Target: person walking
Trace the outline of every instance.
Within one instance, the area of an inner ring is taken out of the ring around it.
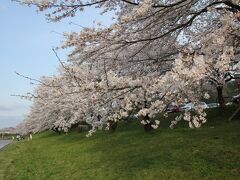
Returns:
[[[30,140],[32,140],[32,134],[31,132],[29,136]]]
[[[20,136],[19,133],[16,137],[17,141],[20,141]]]

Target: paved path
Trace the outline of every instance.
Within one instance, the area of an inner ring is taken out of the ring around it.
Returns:
[[[1,149],[5,146],[11,143],[13,141],[9,140],[0,140],[0,149]]]

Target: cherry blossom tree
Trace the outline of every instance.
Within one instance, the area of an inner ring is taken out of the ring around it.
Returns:
[[[187,111],[172,121],[170,127],[172,128],[182,119],[188,122],[190,128],[197,128],[206,122],[206,114],[198,103],[202,97],[208,98],[208,94],[201,89],[205,83],[210,81],[215,85],[218,91],[220,104],[224,104],[221,93],[222,88],[233,71],[239,71],[239,36],[240,4],[239,0],[224,0],[220,1],[214,0],[138,0],[94,0],[90,1],[70,0],[20,0],[19,3],[37,6],[40,11],[48,11],[47,18],[52,21],[56,22],[68,17],[75,16],[78,11],[83,11],[86,7],[93,6],[101,9],[103,13],[111,11],[115,12],[114,17],[116,21],[108,27],[99,24],[93,28],[84,28],[79,32],[65,33],[66,41],[57,49],[73,47],[73,51],[69,55],[68,63],[64,64],[58,57],[55,48],[54,52],[59,60],[61,65],[59,72],[55,77],[44,79],[34,94],[34,103],[32,111],[22,126],[28,127],[34,132],[54,128],[66,132],[72,125],[83,121],[88,123],[92,126],[89,135],[101,128],[115,129],[117,122],[127,117],[132,113],[137,114],[146,131],[158,128],[160,120],[156,119],[156,115],[164,112],[169,103],[174,102],[179,105],[189,101],[194,102],[197,115],[192,115]]]

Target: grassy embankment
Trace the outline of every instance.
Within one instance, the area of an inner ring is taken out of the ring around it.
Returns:
[[[78,133],[74,131],[66,135],[65,134],[59,135],[53,132],[46,132],[35,135],[32,142],[24,141],[12,144],[0,152],[0,179],[86,179],[191,179],[240,179],[240,114],[238,114],[232,122],[227,122],[226,120],[234,110],[231,108],[221,114],[217,109],[210,110],[208,123],[202,128],[198,129],[190,129],[186,127],[186,123],[178,125],[174,130],[167,128],[169,119],[173,118],[174,113],[167,119],[161,121],[161,126],[158,130],[151,133],[144,133],[140,124],[135,121],[122,122],[115,133],[104,132],[102,131],[89,138],[85,138],[85,133]]]

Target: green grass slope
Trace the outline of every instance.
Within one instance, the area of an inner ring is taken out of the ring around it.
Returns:
[[[226,121],[233,110],[230,109],[223,113],[218,112],[218,110],[211,110],[208,123],[203,128],[197,129],[190,129],[181,124],[173,130],[166,127],[170,123],[162,121],[162,126],[158,130],[151,133],[144,133],[142,127],[135,121],[122,122],[119,126],[117,132],[113,133],[105,132],[99,132],[90,138],[86,138],[84,133],[78,133],[74,131],[68,134],[59,135],[52,132],[45,132],[34,136],[31,142],[25,141],[14,143],[10,145],[0,152],[0,179],[20,179],[24,180],[29,179],[55,179],[59,180],[64,179],[152,179],[195,179],[240,179],[240,117],[238,116],[231,122]]]

